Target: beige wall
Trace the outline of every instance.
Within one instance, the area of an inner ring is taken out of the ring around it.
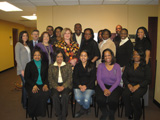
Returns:
[[[158,32],[157,47],[157,64],[156,77],[155,86],[155,90],[154,99],[158,102],[160,103],[160,46],[159,48],[160,44],[160,32]],[[160,0],[159,0],[158,15],[159,18],[160,18],[160,4]],[[158,18],[158,31],[160,31],[160,23],[159,25],[160,21]]]
[[[148,28],[148,17],[158,16],[158,5],[149,5],[151,6],[145,5],[85,5],[83,6],[52,6],[46,7],[40,6],[42,7],[37,7],[37,16],[38,18],[37,23],[37,27],[40,31],[41,32],[45,31],[47,25],[52,25],[55,27],[59,26],[72,28],[71,29],[73,30],[74,24],[78,22],[82,24],[83,28],[83,29],[89,27],[93,28],[94,32],[98,32],[98,30],[102,29],[107,28],[111,30],[111,32],[115,32],[115,26],[120,23],[123,27],[128,28],[130,34],[135,34],[136,29],[140,26],[144,26]]]

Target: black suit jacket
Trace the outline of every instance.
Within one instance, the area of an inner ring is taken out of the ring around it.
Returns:
[[[30,40],[28,44],[29,47],[31,51],[31,57],[33,60],[33,52],[34,48],[33,44],[33,40]],[[40,42],[38,39],[38,44]]]
[[[25,70],[24,76],[25,82],[25,87],[27,91],[28,92],[32,91],[32,89],[34,85],[38,85],[36,83],[38,78],[38,74],[39,75],[37,67],[33,59],[32,61],[28,62],[30,63],[27,63]],[[48,87],[48,64],[44,62],[41,62],[41,78],[44,86],[45,83]]]
[[[82,33],[82,35],[80,47],[81,47],[84,41],[84,33]],[[73,33],[73,41],[77,42],[75,33]]]

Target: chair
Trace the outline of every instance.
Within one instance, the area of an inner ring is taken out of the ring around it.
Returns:
[[[118,108],[118,117],[121,117],[122,119],[123,111],[124,103],[122,99],[122,98],[119,99]],[[145,120],[145,110],[144,103],[144,99],[145,98],[141,97],[141,101],[142,109],[143,120]],[[121,108],[121,112],[120,114],[120,110]]]
[[[76,105],[77,103],[74,97],[74,96],[73,92],[71,98],[72,96],[71,101],[72,116],[74,118],[75,117]],[[96,97],[94,93],[92,96],[92,102],[90,106],[90,107],[94,107],[95,109],[95,116],[97,116],[97,110],[96,101]]]
[[[51,97],[52,96],[50,96],[47,102],[46,110],[47,112],[48,118],[52,118],[52,113],[53,105],[53,101]],[[26,110],[26,118],[28,118],[28,97],[27,97]],[[50,116],[49,113],[49,107],[48,107],[50,104]]]

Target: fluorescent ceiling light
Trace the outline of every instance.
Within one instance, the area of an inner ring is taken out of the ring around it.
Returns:
[[[21,16],[21,17],[31,20],[37,20],[37,16],[34,14],[31,16]]]
[[[23,10],[7,2],[0,2],[0,10],[6,11],[6,12],[19,11],[23,11]]]

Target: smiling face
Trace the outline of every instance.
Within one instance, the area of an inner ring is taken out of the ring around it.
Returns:
[[[133,58],[134,62],[140,62],[140,58],[141,58],[137,51],[134,51],[133,54]]]
[[[122,30],[122,26],[118,25],[116,27],[116,33],[119,34],[120,34],[121,30]]]
[[[139,29],[137,34],[138,36],[138,38],[143,39],[143,38],[145,34],[143,29]]]
[[[71,36],[71,32],[68,30],[67,30],[64,35],[64,40],[70,40]]]
[[[56,29],[56,35],[57,37],[61,37],[61,30],[60,29]]]
[[[126,37],[128,37],[127,31],[126,30],[123,30],[120,32],[120,36],[122,40],[126,39]]]
[[[56,61],[59,65],[60,64],[63,62],[63,55],[64,54],[60,53],[59,54],[58,53],[56,57]]]
[[[43,41],[44,43],[48,43],[49,41],[49,35],[46,33],[44,33],[43,37]]]
[[[112,56],[110,52],[111,51],[105,51],[104,54],[104,58],[105,62],[110,64],[112,60]]]
[[[51,27],[47,27],[47,31],[51,37],[53,34],[53,28]]]
[[[36,51],[33,56],[33,59],[37,61],[39,61],[41,59],[41,55],[39,51]]]
[[[23,33],[22,38],[23,42],[26,42],[28,40],[28,36],[27,33]]]
[[[76,24],[74,28],[75,32],[78,36],[81,34],[82,30],[82,28],[80,24]]]
[[[105,31],[102,36],[103,39],[105,40],[109,38],[109,32],[107,31]]]
[[[84,38],[87,40],[91,39],[92,35],[90,30],[86,30],[84,34]]]
[[[80,59],[82,63],[86,63],[88,59],[88,57],[87,53],[83,51],[82,53],[81,51],[80,58]]]

